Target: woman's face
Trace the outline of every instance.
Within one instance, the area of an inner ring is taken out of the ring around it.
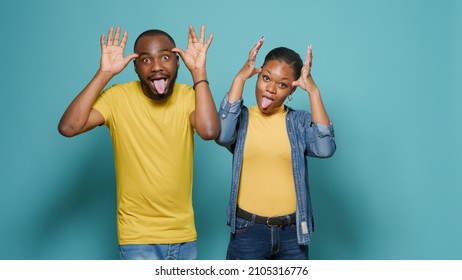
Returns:
[[[296,89],[291,85],[294,81],[294,72],[291,66],[285,62],[278,60],[268,60],[264,66],[263,64],[262,71],[259,73],[256,85],[256,99],[259,109],[264,113],[270,114],[282,106],[285,100]]]

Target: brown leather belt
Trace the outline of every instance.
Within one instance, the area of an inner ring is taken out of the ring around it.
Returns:
[[[237,208],[237,213],[236,211],[237,216],[246,220],[260,224],[265,224],[269,226],[274,226],[283,227],[289,225],[295,224],[296,222],[296,217],[295,213],[289,214],[291,215],[281,216],[272,216],[268,217],[256,215],[246,211],[240,208]]]

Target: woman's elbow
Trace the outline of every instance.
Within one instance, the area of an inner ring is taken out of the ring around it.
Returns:
[[[236,139],[235,135],[233,135],[227,134],[222,132],[218,133],[220,134],[216,137],[215,142],[219,145],[225,147],[230,147],[236,140]]]
[[[323,158],[329,158],[333,156],[336,150],[336,148],[335,144],[333,144],[327,147],[321,148],[323,149],[318,149],[317,154],[318,157]]]

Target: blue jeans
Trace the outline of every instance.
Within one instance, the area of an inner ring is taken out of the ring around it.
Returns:
[[[181,243],[177,244],[138,244],[120,245],[119,247],[121,260],[195,260],[197,257],[197,244],[194,240],[194,242]]]
[[[266,260],[270,259],[277,260],[304,260],[308,259],[308,245],[298,245],[296,225],[294,224],[282,227],[272,226],[268,226],[264,224],[258,224],[236,216],[236,230],[235,234],[231,234],[227,254],[227,260]]]

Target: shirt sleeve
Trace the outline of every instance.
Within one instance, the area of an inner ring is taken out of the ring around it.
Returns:
[[[100,95],[93,105],[92,108],[98,111],[104,117],[105,121],[104,125],[108,126],[108,124],[111,118],[111,111],[109,106],[110,102],[108,101],[110,94],[111,88],[107,88],[109,89],[104,90]]]
[[[229,149],[236,140],[237,134],[237,125],[243,103],[243,99],[242,98],[232,103],[229,103],[228,94],[226,94],[222,102],[221,101],[220,109],[218,113],[221,127],[220,133],[217,139],[215,140],[219,145],[227,147]]]
[[[335,137],[334,136],[334,131],[332,123],[328,126],[311,122],[310,127],[307,131],[309,135],[308,134],[306,138],[309,151],[308,150],[308,155],[314,157],[327,158],[333,155],[336,149]]]

